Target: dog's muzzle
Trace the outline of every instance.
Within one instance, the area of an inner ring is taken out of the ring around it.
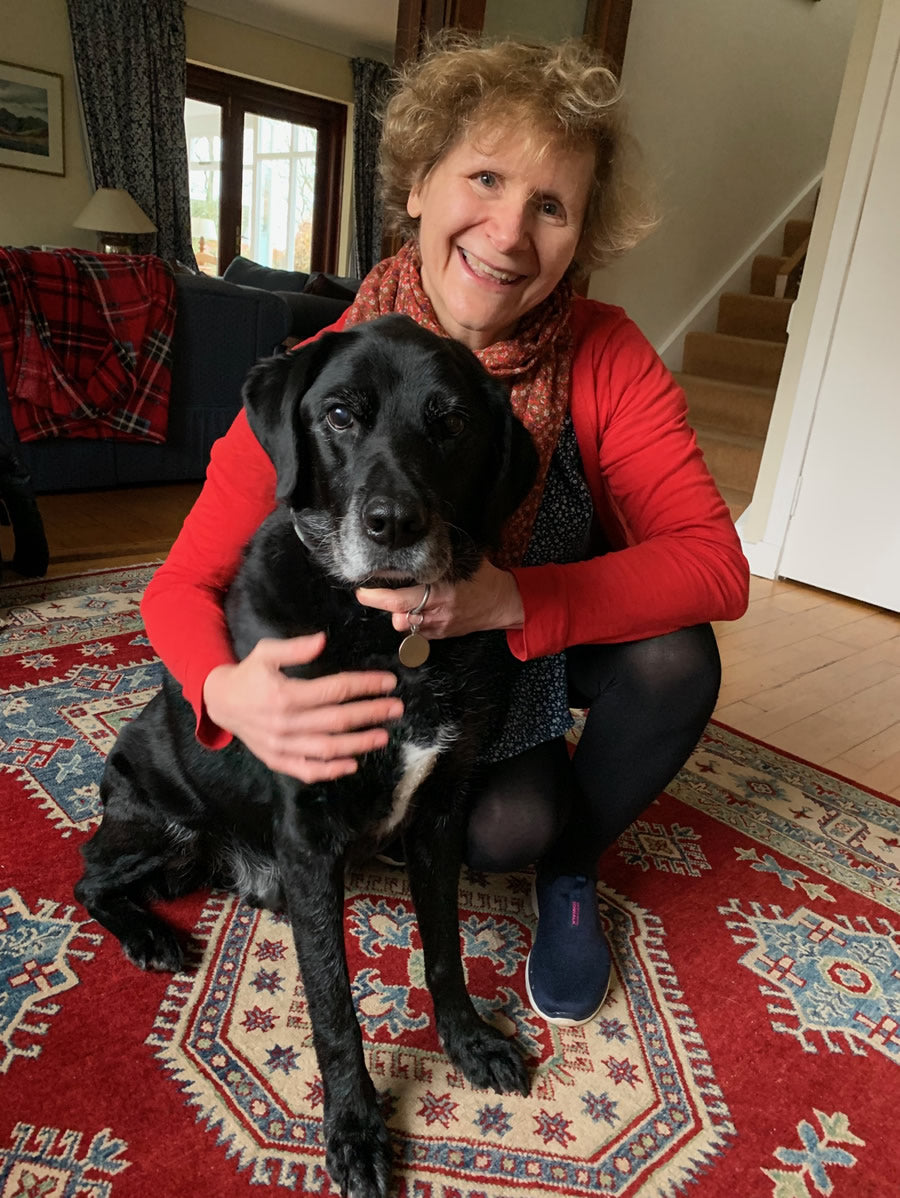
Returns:
[[[373,579],[380,579],[382,585],[435,582],[449,574],[452,564],[452,550],[449,530],[444,521],[429,513],[422,504],[403,504],[377,496],[359,496],[342,516],[315,510],[292,511],[291,518],[297,536],[316,561],[333,577],[348,585],[363,585]]]

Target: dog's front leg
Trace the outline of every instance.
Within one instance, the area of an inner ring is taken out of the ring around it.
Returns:
[[[404,835],[410,883],[424,949],[426,978],[433,1001],[438,1033],[445,1051],[471,1084],[480,1089],[528,1094],[531,1084],[524,1061],[514,1045],[480,1018],[467,991],[461,960],[458,903],[458,885],[464,838],[464,816],[458,812],[433,815],[439,797],[417,796],[417,817]]]
[[[346,1198],[386,1198],[391,1170],[390,1139],[378,1105],[375,1089],[365,1066],[360,1029],[354,1010],[347,965],[343,930],[344,856],[333,847],[322,847],[334,840],[326,833],[312,841],[305,821],[301,831],[296,802],[287,802],[276,837],[278,861],[293,931],[324,1093],[324,1131],[327,1170]]]

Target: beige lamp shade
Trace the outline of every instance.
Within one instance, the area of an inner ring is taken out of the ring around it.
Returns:
[[[73,223],[76,228],[94,230],[101,234],[102,248],[109,252],[130,252],[129,234],[155,233],[156,227],[125,189],[99,188]]]

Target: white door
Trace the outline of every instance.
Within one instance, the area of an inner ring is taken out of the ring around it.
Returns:
[[[856,238],[823,375],[794,510],[777,574],[900,612],[900,69],[895,71]]]

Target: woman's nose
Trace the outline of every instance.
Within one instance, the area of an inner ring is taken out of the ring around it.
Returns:
[[[522,248],[528,238],[529,207],[517,201],[503,201],[493,211],[489,235],[494,245],[502,252],[509,252]]]

